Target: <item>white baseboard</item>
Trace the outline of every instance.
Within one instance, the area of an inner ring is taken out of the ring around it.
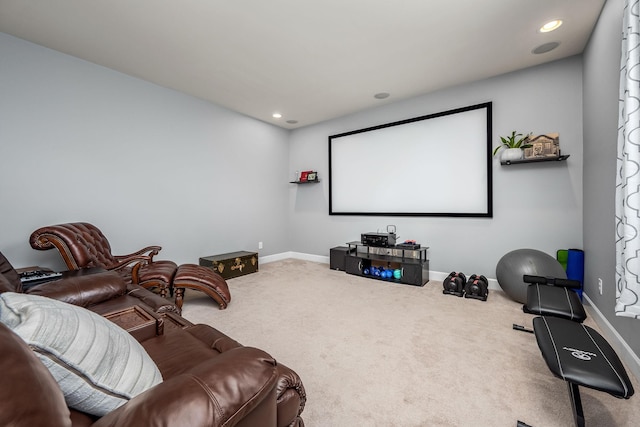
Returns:
[[[267,264],[273,262],[279,261],[292,258],[321,263],[329,264],[329,257],[295,252],[285,252],[278,254],[270,255],[262,257],[263,256],[259,256],[259,264]]]
[[[292,258],[291,253],[292,252],[287,252],[283,253],[265,256],[259,256],[259,264],[266,264],[290,258]]]
[[[433,280],[442,282],[448,277],[451,272],[446,273],[444,272],[435,271],[429,270],[429,276],[431,280]],[[496,279],[488,278],[487,277],[488,287],[489,290],[502,290],[498,283]],[[467,277],[469,276],[465,274]]]
[[[583,293],[583,297],[586,301],[588,305],[584,305],[586,309],[603,331],[605,337],[638,381],[640,381],[640,359],[631,348],[599,310],[592,302],[587,294]]]

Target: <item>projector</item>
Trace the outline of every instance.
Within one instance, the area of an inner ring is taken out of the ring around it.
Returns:
[[[372,232],[368,233],[361,233],[361,243],[365,245],[377,247],[390,247],[395,246],[396,242],[396,233],[381,233]]]

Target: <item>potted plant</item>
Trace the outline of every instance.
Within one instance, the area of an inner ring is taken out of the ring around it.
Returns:
[[[495,156],[500,149],[503,148],[501,156],[501,161],[519,160],[523,158],[523,149],[531,147],[528,141],[530,133],[525,135],[512,131],[511,135],[506,137],[500,137],[502,144],[496,147],[493,152]]]

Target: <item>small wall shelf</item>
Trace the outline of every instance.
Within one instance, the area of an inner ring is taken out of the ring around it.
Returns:
[[[290,181],[291,184],[307,184],[318,183],[321,181],[318,179],[314,180],[308,181]]]
[[[570,155],[560,155],[559,157],[549,158],[535,158],[525,159],[513,160],[501,161],[501,165],[508,165],[526,163],[538,163],[543,162],[566,161]]]
[[[316,183],[320,182],[320,180],[317,171],[310,170],[306,171],[302,171],[301,173],[296,172],[297,179],[295,176],[294,181],[290,181],[290,183],[295,184],[305,184]]]

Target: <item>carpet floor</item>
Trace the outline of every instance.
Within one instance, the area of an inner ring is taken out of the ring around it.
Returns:
[[[221,310],[204,294],[187,290],[182,314],[192,322],[209,324],[245,345],[263,349],[299,374],[305,386],[308,398],[302,417],[308,427],[376,426],[393,427],[430,426],[514,426],[520,420],[535,427],[562,427],[575,425],[566,383],[554,377],[544,363],[533,335],[512,330],[513,322],[531,328],[532,316],[522,312],[521,305],[509,299],[503,292],[491,290],[487,302],[442,294],[442,282],[431,281],[423,287],[394,284],[355,276],[329,269],[327,264],[289,259],[259,266],[259,272],[228,280],[232,298],[227,310]],[[580,388],[586,425],[607,427],[640,425],[640,405],[635,395],[629,400],[621,400],[602,392]],[[599,330],[590,318],[584,323]],[[637,381],[632,378],[635,390],[640,393]]]

